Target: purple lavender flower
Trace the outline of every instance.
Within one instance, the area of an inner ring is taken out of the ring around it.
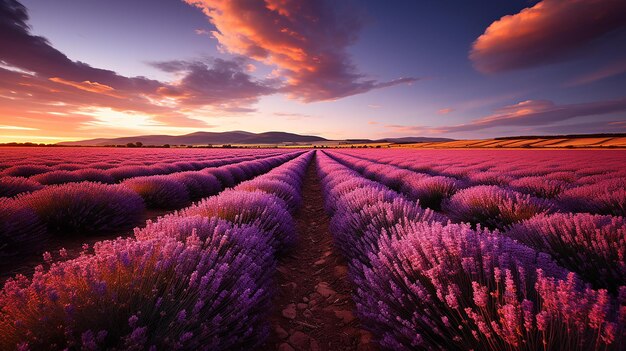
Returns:
[[[15,177],[7,176],[5,177],[0,177],[0,197],[12,197],[22,193],[31,192],[42,188],[41,184],[33,180],[21,177]]]
[[[4,169],[2,172],[2,176],[24,177],[28,177],[39,174],[51,171],[51,169],[49,166],[39,165],[17,165]]]
[[[620,216],[626,216],[626,180],[619,178],[605,180],[595,184],[585,185],[566,190],[560,195],[558,199],[563,207],[573,212],[586,212],[596,214],[602,214]]]
[[[187,188],[183,183],[170,176],[151,176],[147,177],[136,177],[125,180],[122,185],[130,189],[140,195],[148,208],[167,209],[177,209],[189,204],[190,200]]]
[[[506,235],[538,250],[548,253],[565,268],[577,272],[587,281],[593,283],[596,288],[608,288],[615,293],[619,285],[626,285],[626,220],[622,217],[618,217],[584,214],[564,214],[559,213],[550,215],[539,215],[513,226]]]
[[[374,332],[384,348],[400,350],[421,349],[479,349],[496,350],[511,349],[532,350],[537,346],[529,342],[536,340],[550,350],[565,342],[570,343],[572,349],[619,348],[618,340],[604,337],[621,317],[607,313],[609,304],[602,290],[597,291],[583,288],[574,275],[559,267],[540,253],[501,236],[484,231],[478,232],[465,225],[447,225],[410,222],[405,224],[382,230],[379,253],[369,255],[369,263],[354,262],[351,275],[357,289],[355,296],[358,314],[365,326]],[[548,335],[542,330],[551,330]],[[604,311],[594,314],[593,310]]]
[[[535,215],[542,213],[547,213],[552,211],[553,205],[547,201],[495,186],[475,186],[458,192],[443,204],[443,210],[454,222],[468,222],[472,224],[480,224],[489,228],[497,228],[502,229],[514,223],[530,218]]]
[[[34,210],[30,207],[25,205],[19,201],[4,198],[0,198],[0,257],[8,255],[14,255],[20,253],[26,253],[33,252],[42,247],[46,242],[48,238],[44,224]]]
[[[270,235],[273,245],[277,252],[283,252],[293,245],[296,239],[295,224],[284,201],[273,195],[258,191],[250,192],[243,191],[227,190],[216,196],[208,198],[182,211],[182,216],[190,216],[197,215],[222,218],[237,224],[246,224],[256,226]]]
[[[143,202],[139,196],[131,190],[119,185],[106,185],[98,183],[84,182],[50,186],[32,193],[20,196],[15,200],[22,207],[31,207],[41,219],[50,233],[68,235],[101,233],[122,230],[136,223],[142,214],[144,209]]]
[[[221,184],[217,178],[210,174],[197,171],[189,171],[185,172],[181,172],[170,175],[169,177],[185,185],[190,196],[191,200],[196,200],[217,194],[222,189]]]

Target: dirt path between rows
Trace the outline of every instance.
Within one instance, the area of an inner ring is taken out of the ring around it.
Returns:
[[[353,312],[355,308],[351,295],[351,287],[347,278],[347,266],[345,261],[333,246],[332,236],[328,229],[330,219],[323,209],[322,189],[317,173],[314,159],[309,166],[302,188],[303,206],[295,216],[299,237],[299,241],[290,254],[283,258],[279,262],[276,280],[277,290],[274,302],[274,312],[270,319],[272,331],[268,341],[260,350],[277,350],[281,351],[304,350],[349,350],[368,351],[377,349],[371,339],[371,334],[361,328]]]

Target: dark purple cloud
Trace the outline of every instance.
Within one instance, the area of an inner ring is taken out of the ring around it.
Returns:
[[[626,121],[611,120],[613,121],[595,121],[573,124],[550,126],[541,127],[536,129],[539,132],[551,134],[577,134],[600,133],[605,133],[626,132]]]
[[[517,126],[535,126],[548,125],[564,121],[575,118],[602,115],[618,112],[626,112],[626,98],[621,99],[583,103],[558,105],[548,100],[529,100],[513,105],[504,107],[496,110],[494,114],[475,120],[470,123],[450,126],[437,127],[433,129],[440,133],[449,133],[473,131],[496,127]]]
[[[186,61],[182,60],[152,63],[154,66],[165,71],[182,75],[182,79],[168,86],[159,89],[159,94],[176,98],[187,106],[195,105],[230,106],[231,111],[235,102],[248,105],[257,101],[258,97],[275,93],[279,82],[273,79],[257,80],[247,73],[246,61],[242,59],[237,59],[230,61],[219,59],[214,59],[210,62],[196,61]]]
[[[496,127],[511,127],[510,132],[520,129],[543,131],[550,131],[556,133],[563,133],[565,129],[558,123],[581,117],[598,116],[621,112],[626,113],[626,98],[584,103],[558,105],[548,100],[527,100],[514,105],[507,106],[497,109],[493,114],[462,124],[434,127],[419,125],[399,125],[395,124],[385,125],[385,127],[397,133],[414,134],[447,134],[479,131]],[[599,122],[587,123],[579,126],[575,125],[570,129],[583,130],[585,125],[596,128],[608,126],[606,122]],[[624,119],[611,122],[617,129],[622,130],[626,122],[626,116]]]
[[[493,73],[535,66],[559,61],[569,58],[571,53],[584,47],[591,42],[607,33],[626,26],[626,1],[622,0],[544,0],[514,15],[505,16],[492,23],[480,37],[474,42],[469,56],[476,69],[484,73]]]
[[[346,49],[356,41],[361,24],[360,16],[354,9],[341,2],[333,2],[325,0],[310,1],[290,0],[234,0],[230,1],[208,0],[184,0],[202,9],[218,30],[212,33],[222,47],[232,53],[243,55],[278,67],[276,74],[285,78],[285,86],[280,90],[292,97],[308,102],[336,99],[394,85],[415,82],[417,78],[402,78],[386,82],[380,82],[368,79],[356,69]]]
[[[142,77],[127,78],[119,75],[112,71],[92,67],[85,63],[73,61],[56,49],[43,37],[32,35],[28,23],[28,14],[26,8],[16,0],[0,0],[0,47],[4,48],[0,53],[0,60],[10,66],[17,67],[23,70],[36,73],[38,77],[47,78],[60,77],[68,81],[81,82],[85,81],[96,82],[122,90],[129,90],[147,93],[154,93],[163,83]]]

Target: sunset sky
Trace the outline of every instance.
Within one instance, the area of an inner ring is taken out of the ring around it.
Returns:
[[[150,134],[183,134],[198,131],[245,130],[255,132],[274,130],[316,135],[334,139],[415,136],[469,138],[520,135],[611,132],[626,132],[626,0],[572,0],[394,1],[372,0],[337,1],[269,0],[0,0],[0,142],[46,142]]]

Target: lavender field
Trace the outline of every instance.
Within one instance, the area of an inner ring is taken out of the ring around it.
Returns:
[[[280,149],[193,149],[1,148],[0,153],[0,264],[3,285],[0,295],[0,350],[299,350],[626,350],[626,152],[617,150],[542,150]]]

